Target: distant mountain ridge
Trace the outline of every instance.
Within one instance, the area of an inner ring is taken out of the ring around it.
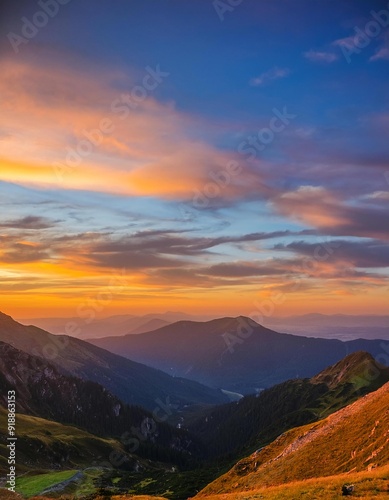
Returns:
[[[24,325],[29,326],[34,325],[47,331],[54,334],[69,334],[77,338],[84,339],[104,337],[114,335],[137,334],[153,330],[174,322],[182,320],[200,320],[203,318],[180,312],[151,313],[143,315],[126,314],[116,315],[101,318],[97,317],[96,312],[92,309],[85,309],[79,316],[73,317],[26,318],[19,319],[18,322]],[[75,325],[72,329],[69,325]]]
[[[329,315],[316,313],[312,313],[298,316],[278,317],[270,317],[264,318],[263,326],[279,331],[296,335],[305,335],[310,337],[331,338],[347,341],[361,338],[368,339],[376,339],[387,338],[389,335],[389,315],[355,315],[335,314]]]
[[[275,332],[256,323],[252,320],[241,316],[236,318],[222,318],[205,322],[181,321],[150,332],[135,336],[130,335],[89,340],[94,344],[137,361],[162,370],[176,376],[183,376],[210,386],[245,394],[249,394],[289,379],[311,377],[329,365],[333,364],[353,352],[366,351],[389,362],[389,346],[382,340],[359,340],[344,342],[337,340],[305,337]]]
[[[69,336],[63,336],[53,335],[36,327],[20,325],[10,317],[0,312],[0,340],[26,353],[46,359],[65,375],[73,375],[83,379],[99,383],[123,401],[131,405],[139,405],[152,411],[159,404],[164,404],[168,401],[179,408],[196,403],[207,404],[215,404],[222,403],[228,400],[222,393],[193,381],[172,377],[163,372],[129,360],[83,341]]]

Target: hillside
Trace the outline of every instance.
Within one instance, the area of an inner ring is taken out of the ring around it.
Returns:
[[[116,396],[128,404],[142,406],[152,411],[159,405],[176,405],[180,407],[196,403],[209,404],[216,404],[226,402],[227,398],[219,391],[204,386],[196,382],[170,376],[163,372],[129,360],[83,341],[66,335],[53,335],[34,326],[25,326],[18,323],[9,316],[0,313],[0,340],[24,352],[46,359],[56,366],[63,374],[72,375],[101,384]]]
[[[281,435],[269,445],[237,463],[229,472],[216,480],[201,491],[198,497],[235,492],[244,492],[297,481],[351,472],[360,472],[387,465],[389,460],[389,382],[376,391],[365,396],[353,403],[329,416],[322,421],[295,428]]]
[[[65,425],[45,419],[21,414],[17,414],[17,462],[19,474],[33,469],[38,470],[65,468],[80,468],[89,466],[94,462],[105,462],[112,452],[117,452],[126,457],[126,466],[130,469],[134,469],[140,466],[144,466],[147,462],[126,452],[122,444],[117,440],[97,437],[77,427]],[[8,471],[6,441],[2,434],[0,444],[0,469],[2,473]],[[6,428],[7,411],[0,407],[0,425],[2,429]]]
[[[213,458],[222,456],[231,457],[241,456],[267,444],[283,432],[294,427],[316,421],[347,405],[365,394],[375,390],[389,381],[389,369],[378,364],[370,354],[357,351],[310,379],[294,379],[265,390],[256,396],[246,396],[237,403],[232,403],[208,410],[199,418],[189,422],[188,427],[205,445],[209,457]]]
[[[169,490],[168,498],[180,500],[187,498],[225,472],[241,456],[270,444],[281,434],[287,435],[294,431],[293,426],[312,423],[374,388],[389,378],[388,369],[377,364],[369,354],[358,352],[347,357],[335,365],[328,368],[310,380],[291,380],[264,391],[260,395],[245,397],[237,404],[224,405],[208,412],[190,426],[191,431],[196,431],[195,443],[201,436],[204,446],[199,445],[198,450],[207,450],[206,463],[179,462],[190,467],[177,467],[173,475],[161,462],[167,455],[162,455],[163,446],[151,453],[151,448],[137,451],[143,458],[132,456],[129,464],[124,464],[125,470],[113,470],[108,474],[98,470],[82,473],[77,481],[63,491],[75,494],[86,487],[91,488],[89,477],[99,478],[107,491],[143,493],[160,495]],[[90,421],[86,425],[92,426],[106,422],[105,416],[118,433],[123,420],[129,425],[134,416],[120,408],[124,420],[115,415],[108,415],[110,409],[118,409],[116,399],[94,384],[59,374],[55,369],[39,358],[33,360],[25,353],[3,344],[0,348],[0,372],[7,373],[19,394],[19,403],[29,411],[46,411],[50,418],[63,418],[69,415],[77,422],[84,425],[89,416]],[[37,428],[22,447],[32,453],[36,449],[46,450],[40,442],[30,441],[36,436],[45,438],[49,445],[41,463],[37,463],[37,467],[47,468],[50,462],[62,468],[59,461],[64,460],[64,468],[95,468],[95,457],[90,465],[83,459],[67,459],[67,442],[73,438],[66,433],[73,430],[62,430],[63,425],[50,422],[46,425],[58,425],[60,429],[47,435],[44,428]],[[39,476],[31,475],[22,484],[30,490],[42,481]],[[166,444],[163,429],[159,427],[160,445]],[[49,482],[56,478],[47,472],[42,480]],[[186,435],[181,431],[171,429],[171,436]],[[160,459],[159,463],[144,461],[146,457]],[[98,453],[98,443],[92,445],[93,453]],[[23,456],[23,465],[28,471],[28,461]],[[9,386],[5,385],[0,392],[5,394]],[[36,421],[33,417],[22,416],[24,419]],[[193,441],[189,446],[196,455]],[[178,441],[174,438],[174,448],[177,449]],[[59,450],[58,455],[53,455],[52,450]],[[170,465],[174,462],[174,457],[170,455]],[[80,439],[80,446],[88,442]],[[81,415],[85,417],[84,422],[80,422]],[[26,424],[22,423],[23,432]],[[80,396],[85,399],[81,403]],[[131,468],[133,463],[137,469]],[[71,412],[76,407],[78,411]]]
[[[181,321],[147,333],[90,340],[93,344],[174,375],[186,377],[210,386],[244,394],[249,394],[290,379],[311,377],[328,366],[340,360],[350,353],[362,350],[369,352],[374,356],[380,355],[389,358],[380,340],[359,340],[347,342],[331,339],[310,338],[279,333],[268,329],[243,316],[236,318],[222,318],[206,322]]]
[[[226,494],[221,494],[199,497],[194,498],[203,498],[209,500],[294,500],[302,498],[309,500],[332,500],[345,498],[342,494],[342,489],[344,485],[350,484],[354,485],[354,493],[351,498],[358,498],[361,500],[368,500],[388,498],[389,491],[388,484],[389,466],[384,466],[366,472],[340,474],[326,477],[322,477],[300,481],[294,481],[283,485],[270,487],[263,487],[251,491],[237,492]]]
[[[65,424],[75,425],[100,436],[119,438],[131,429],[137,429],[142,438],[138,440],[139,446],[135,453],[146,456],[151,456],[156,460],[180,463],[189,458],[189,453],[199,452],[192,437],[182,430],[175,429],[162,422],[156,422],[151,413],[139,407],[129,407],[97,383],[62,375],[54,367],[40,358],[34,357],[7,344],[0,343],[0,405],[6,406],[6,395],[9,389],[17,393],[16,408],[18,412],[34,415]],[[153,432],[146,432],[144,422],[154,421]],[[138,435],[133,432],[132,439]]]

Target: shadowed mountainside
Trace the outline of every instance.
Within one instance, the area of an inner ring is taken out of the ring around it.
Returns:
[[[265,390],[256,396],[246,396],[238,402],[220,406],[209,410],[196,420],[189,422],[188,429],[203,441],[210,457],[225,456],[232,458],[245,455],[269,443],[283,432],[294,427],[319,420],[370,392],[377,389],[389,381],[389,368],[379,365],[369,353],[357,352],[348,356],[336,364],[329,367],[311,379],[302,379],[290,380]]]
[[[59,336],[51,334],[33,326],[28,327],[15,322],[10,316],[0,313],[0,340],[22,351],[45,359],[56,366],[59,371],[66,375],[73,375],[83,379],[99,383],[126,403],[145,407],[150,410],[154,410],[158,404],[166,404],[170,403],[179,407],[196,403],[209,404],[216,404],[226,402],[227,398],[219,391],[212,389],[193,381],[172,377],[163,372],[129,360],[83,341],[72,337],[63,335]]]
[[[275,332],[264,327],[245,317],[223,318],[206,322],[181,321],[147,333],[91,340],[91,343],[176,376],[183,376],[216,388],[220,388],[244,394],[249,394],[290,379],[310,377],[349,354],[361,350],[386,359],[389,365],[389,343],[379,340],[359,340],[347,342],[336,340],[303,337]]]

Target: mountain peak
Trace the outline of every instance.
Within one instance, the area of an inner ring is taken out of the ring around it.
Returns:
[[[376,373],[378,377],[381,372],[387,369],[378,363],[370,353],[362,351],[358,351],[350,354],[335,364],[330,366],[311,379],[311,383],[326,383],[330,388],[335,387],[339,384],[348,382],[353,383],[358,379],[360,380],[367,379],[369,374]]]
[[[5,314],[4,312],[0,311],[0,318],[14,319],[9,315]]]

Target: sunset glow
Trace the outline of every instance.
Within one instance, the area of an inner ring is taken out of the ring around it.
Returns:
[[[81,315],[84,304],[95,306],[98,315],[176,311],[216,315],[258,314],[279,316],[311,312],[356,314],[387,313],[389,250],[389,167],[388,138],[389,130],[387,37],[384,31],[348,63],[338,41],[352,35],[354,25],[365,27],[372,8],[379,8],[383,2],[359,3],[348,11],[349,1],[327,10],[325,1],[313,9],[309,0],[298,2],[292,16],[283,16],[283,3],[245,1],[221,22],[211,2],[172,2],[171,12],[145,2],[104,2],[95,10],[92,2],[64,4],[62,12],[16,53],[5,36],[1,38],[0,121],[0,248],[1,310],[18,317]],[[13,31],[21,30],[21,15],[29,16],[37,6],[21,3],[27,12],[12,17]],[[89,4],[89,33],[77,29],[79,16]]]

